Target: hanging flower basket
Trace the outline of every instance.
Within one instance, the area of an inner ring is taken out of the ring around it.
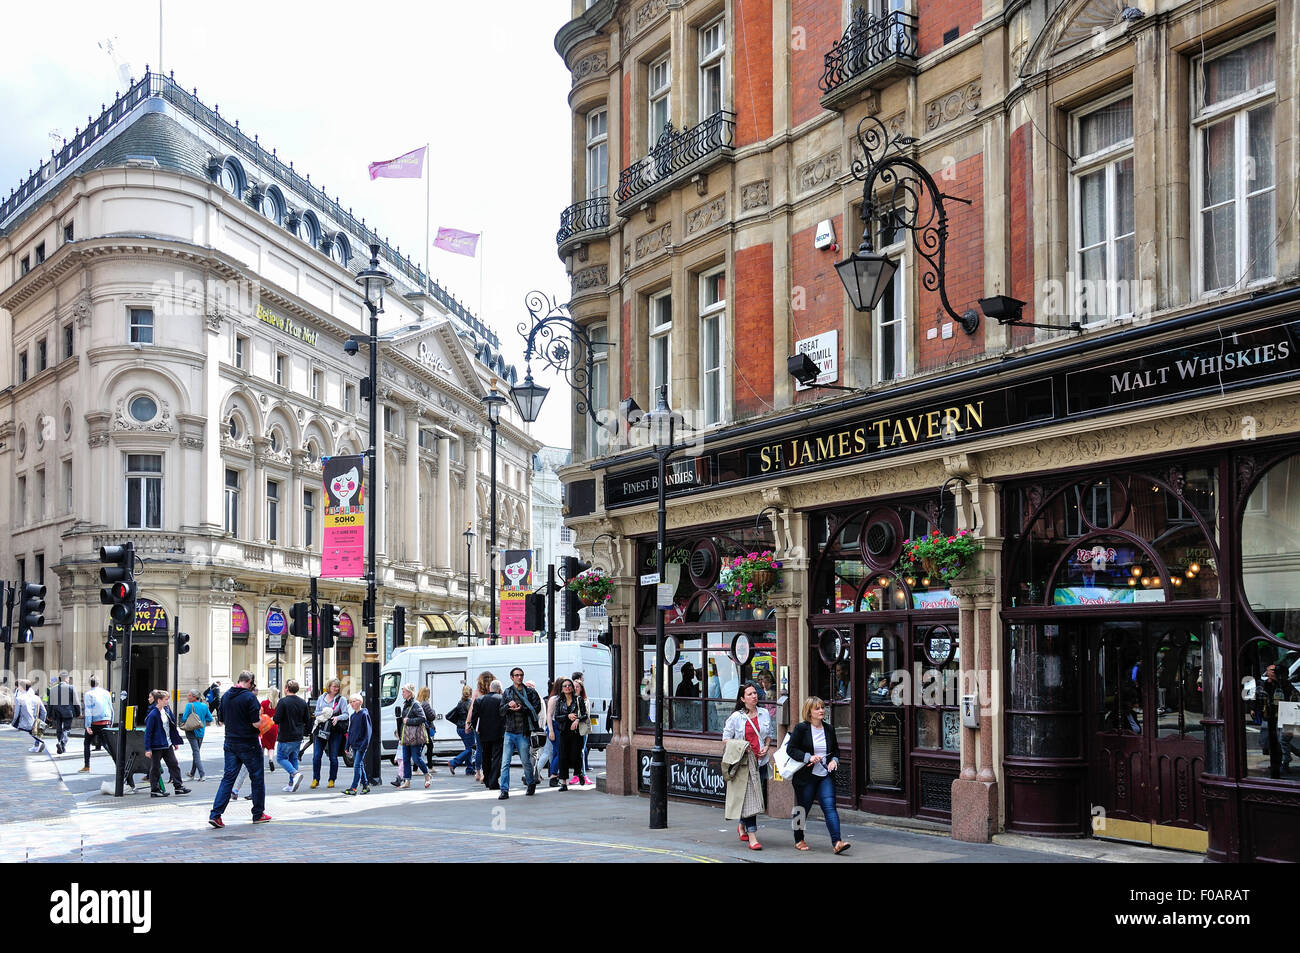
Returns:
[[[579,574],[575,579],[569,581],[566,587],[569,591],[574,592],[585,606],[592,606],[603,605],[612,598],[615,587],[611,580],[592,569]]]
[[[927,536],[905,540],[897,567],[901,573],[914,576],[923,571],[926,575],[950,582],[959,577],[982,548],[982,543],[964,530],[959,530],[954,536],[946,536],[938,531],[933,531]]]
[[[726,594],[732,603],[745,608],[760,608],[766,604],[767,595],[779,586],[781,563],[775,560],[771,551],[755,552],[725,560],[719,576],[718,590]]]

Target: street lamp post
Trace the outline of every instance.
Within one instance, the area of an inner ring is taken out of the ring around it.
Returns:
[[[654,673],[655,725],[655,738],[649,768],[650,780],[650,829],[667,829],[667,775],[666,753],[663,744],[663,726],[665,719],[664,678],[665,609],[656,597],[656,640]],[[667,385],[660,385],[657,406],[644,416],[657,464],[657,567],[665,567],[666,529],[666,471],[668,458],[674,449],[675,421],[667,402]]]
[[[507,402],[506,397],[497,390],[497,381],[494,377],[490,391],[481,399],[487,412],[491,429],[490,484],[490,556],[488,570],[488,579],[491,609],[490,628],[490,644],[496,644],[498,639],[496,594],[497,526],[497,432],[501,410]]]
[[[466,540],[467,552],[467,594],[466,645],[472,644],[471,626],[472,612],[472,544],[476,534],[471,523],[463,534]]]
[[[362,676],[366,705],[373,725],[380,725],[379,694],[380,662],[376,630],[377,620],[377,572],[376,563],[377,515],[372,504],[380,477],[376,443],[378,420],[377,403],[378,371],[378,315],[383,312],[383,293],[394,279],[379,267],[379,243],[372,243],[370,265],[357,275],[356,283],[364,289],[364,303],[369,315],[369,378],[367,384],[367,395],[369,402],[369,484],[366,501],[368,538],[366,631]],[[380,744],[371,744],[367,751],[366,773],[373,783],[380,778]],[[351,346],[355,354],[355,340]]]

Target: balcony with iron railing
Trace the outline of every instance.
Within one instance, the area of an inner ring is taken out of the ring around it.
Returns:
[[[563,258],[567,253],[569,244],[589,234],[601,231],[609,227],[609,200],[606,195],[582,201],[569,206],[561,214],[560,226],[556,236],[559,255]]]
[[[915,74],[918,50],[916,17],[903,11],[892,11],[883,16],[870,16],[861,7],[854,11],[848,26],[842,36],[824,56],[825,68],[819,84],[824,94],[820,101],[825,108],[838,110],[853,102],[862,91],[881,88],[901,76]]]
[[[306,200],[340,228],[366,243],[373,241],[380,245],[380,257],[399,272],[416,292],[430,296],[494,348],[500,348],[499,337],[410,259],[359,218],[303,175],[239,128],[239,122],[229,122],[216,107],[209,107],[197,97],[197,90],[187,91],[176,83],[173,76],[147,71],[143,78],[133,83],[83,129],[78,128],[73,135],[0,203],[0,228],[10,224],[9,220],[53,179],[103,141],[107,133],[152,98],[159,98],[228,144],[238,154]]]
[[[736,114],[725,109],[706,118],[696,125],[677,131],[669,124],[646,156],[622,170],[615,196],[619,204],[618,213],[624,216],[630,215],[635,203],[649,201],[731,155],[734,143]]]

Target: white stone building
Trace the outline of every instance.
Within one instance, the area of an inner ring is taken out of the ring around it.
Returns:
[[[103,670],[107,609],[99,603],[98,547],[131,539],[145,562],[139,595],[157,605],[137,624],[132,655],[133,695],[172,683],[171,635],[179,628],[192,634],[191,652],[181,657],[179,686],[200,688],[250,667],[262,683],[305,675],[300,644],[289,644],[278,674],[266,649],[267,613],[304,599],[321,563],[321,457],[366,451],[368,410],[360,386],[369,369],[366,349],[349,358],[342,346],[351,334],[369,332],[354,275],[368,263],[374,230],[169,78],[152,74],[135,85],[0,205],[0,382],[0,537],[8,541],[0,575],[47,584],[46,622],[29,645],[15,647],[13,669],[22,674],[65,668],[84,678]],[[488,424],[480,400],[496,377],[508,388],[516,373],[501,359],[495,335],[411,262],[380,240],[380,265],[397,279],[386,297],[379,383],[382,484],[377,490],[380,633],[398,604],[407,607],[407,639],[454,639],[466,630],[466,526],[475,525],[473,629],[486,633],[485,549],[489,534]],[[530,437],[510,402],[498,428],[498,537],[501,548],[530,548],[532,457],[541,445]],[[364,581],[321,580],[320,599],[340,603],[355,638],[327,653],[325,673],[359,685]]]

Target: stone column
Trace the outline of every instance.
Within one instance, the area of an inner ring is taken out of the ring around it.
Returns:
[[[422,535],[423,531],[419,501],[420,468],[419,457],[419,412],[417,404],[409,404],[405,406],[406,416],[406,427],[405,506],[406,510],[402,522],[404,528],[405,544],[404,550],[406,562],[423,566],[422,545]]]
[[[486,545],[478,518],[476,489],[478,476],[478,438],[472,435],[463,435],[462,440],[464,471],[464,523],[473,527],[478,535],[475,540],[475,550],[480,553]],[[475,577],[481,579],[480,561],[471,556],[471,561]]]
[[[433,521],[435,525],[435,542],[434,565],[439,568],[450,569],[452,565],[451,556],[452,519],[450,487],[451,483],[450,466],[450,453],[451,441],[449,437],[440,435],[438,439],[438,449],[436,499]]]
[[[368,481],[367,491],[371,494],[372,504],[368,506],[367,519],[376,519],[376,558],[386,555],[389,551],[386,529],[387,502],[384,490],[385,471],[387,464],[385,456],[386,446],[386,432],[384,428],[384,407],[382,401],[390,395],[388,389],[380,389],[378,393],[380,402],[376,418],[377,422],[375,436],[375,459],[378,463],[378,479]],[[382,571],[377,565],[376,571],[382,579]],[[383,632],[377,628],[381,638]]]
[[[250,461],[248,495],[252,510],[249,526],[251,531],[246,538],[261,544],[266,544],[266,508],[264,503],[265,489],[264,483],[266,471],[265,466],[268,443],[267,438],[255,438],[253,442],[253,453]]]
[[[205,339],[206,351],[203,372],[203,444],[199,507],[200,513],[200,525],[212,532],[223,528],[224,480],[221,449],[221,431],[222,409],[219,402],[222,395],[219,367],[221,356],[225,354],[222,331],[224,318],[211,307],[207,315]]]
[[[612,738],[606,752],[607,778],[607,793],[615,795],[636,795],[638,790],[637,783],[639,768],[633,736],[637,719],[640,683],[640,663],[636,647],[636,639],[626,609],[612,611],[609,619],[615,644],[622,646],[622,696],[619,701],[621,717],[613,722]]]
[[[979,729],[962,728],[961,774],[952,785],[952,837],[957,840],[987,844],[999,828],[999,793],[993,757],[994,716],[1001,710],[1001,699],[993,691],[996,664],[991,652],[991,617],[996,586],[992,577],[955,580],[950,590],[960,603],[961,692],[977,694],[980,711]]]

